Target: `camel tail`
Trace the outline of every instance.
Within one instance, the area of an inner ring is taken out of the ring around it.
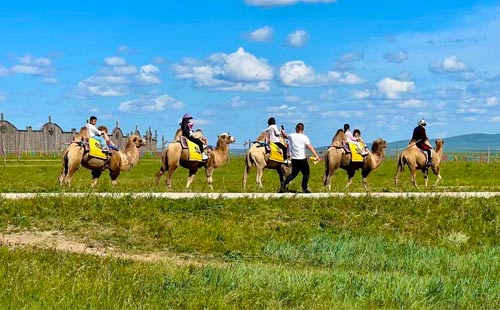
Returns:
[[[251,153],[252,152],[248,152],[246,155],[246,166],[245,168],[247,172],[249,172],[252,166],[255,162]]]
[[[403,171],[404,169],[404,167],[407,162],[406,158],[402,153],[398,160],[398,165],[397,167],[398,171]]]
[[[167,171],[168,169],[168,147],[165,151],[165,154],[162,159],[162,165],[161,167],[163,171]]]
[[[69,166],[69,160],[68,153],[70,153],[66,151],[63,157],[63,167],[64,175],[67,175],[68,174]]]

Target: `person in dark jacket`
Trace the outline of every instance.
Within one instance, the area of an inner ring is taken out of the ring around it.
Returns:
[[[426,130],[425,128],[427,124],[425,120],[421,119],[418,123],[417,127],[414,128],[412,136],[412,141],[415,141],[417,147],[421,149],[426,151],[428,155],[427,160],[427,166],[431,166],[433,165],[432,158],[432,147],[428,144],[427,143],[428,138],[426,134]]]
[[[193,128],[194,124],[192,120],[193,118],[192,116],[186,113],[183,117],[181,123],[179,124],[181,128],[182,134],[184,136],[191,141],[197,144],[202,155],[204,160],[208,158],[206,154],[204,152],[204,146],[203,141],[195,137],[195,131]]]

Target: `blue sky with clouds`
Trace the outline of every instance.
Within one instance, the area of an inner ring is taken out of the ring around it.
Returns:
[[[18,129],[45,124],[48,115],[65,130],[82,126],[90,115],[97,115],[100,123],[112,128],[117,120],[126,133],[138,127],[143,133],[149,126],[167,140],[171,139],[183,114],[190,113],[212,142],[218,133],[228,131],[238,139],[240,148],[244,140],[254,138],[266,127],[268,117],[273,116],[291,132],[297,122],[303,122],[314,146],[327,145],[337,129],[347,122],[354,128],[360,128],[366,141],[381,137],[389,141],[408,139],[419,118],[428,120],[428,132],[431,137],[446,137],[475,132],[500,133],[500,18],[500,1],[422,1],[411,4],[407,1],[301,0],[245,0],[187,1],[146,1],[125,3],[116,1],[12,1],[0,3],[0,110]]]

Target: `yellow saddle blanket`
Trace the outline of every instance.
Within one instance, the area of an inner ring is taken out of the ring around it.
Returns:
[[[107,159],[107,154],[105,154],[102,150],[100,142],[96,139],[94,138],[90,138],[89,141],[89,155],[98,158],[103,159]]]
[[[281,148],[277,146],[274,142],[270,142],[270,155],[269,159],[275,161],[283,163],[284,161],[282,150]]]
[[[349,146],[351,153],[351,161],[354,162],[363,162],[364,158],[363,157],[358,149],[358,147],[355,143],[349,142]],[[362,143],[360,142],[359,144],[362,149],[366,148],[365,147],[364,143]]]
[[[186,140],[188,148],[189,158],[190,161],[199,161],[199,162],[203,161],[202,156],[201,150],[200,150],[198,145],[195,143],[187,139]]]

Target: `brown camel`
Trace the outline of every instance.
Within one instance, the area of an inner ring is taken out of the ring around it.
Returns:
[[[397,185],[398,187],[399,177],[403,170],[405,165],[408,165],[410,170],[411,180],[414,186],[417,187],[416,178],[416,171],[419,170],[423,171],[425,184],[426,188],[428,184],[428,166],[426,165],[427,157],[416,145],[414,142],[410,142],[409,146],[401,153],[398,159],[397,172],[394,178],[396,187]],[[437,185],[441,179],[440,170],[440,164],[442,156],[444,140],[438,138],[435,142],[436,148],[431,151],[433,164],[430,168],[437,177],[436,181],[433,185]]]
[[[82,166],[92,171],[92,186],[96,185],[98,179],[104,170],[109,169],[112,185],[116,185],[116,180],[122,171],[128,171],[137,164],[139,157],[139,148],[146,145],[146,141],[136,134],[129,137],[124,151],[113,150],[108,160],[101,159],[90,156],[86,150],[82,138],[87,134],[83,128],[73,141],[63,153],[63,168],[59,177],[59,181],[61,185],[65,184],[70,186],[72,178],[75,172]]]
[[[323,177],[324,185],[331,189],[331,179],[335,171],[339,168],[346,170],[348,175],[348,179],[347,186],[350,186],[352,179],[355,174],[356,170],[361,169],[362,177],[362,183],[365,189],[367,189],[367,176],[381,165],[385,158],[385,150],[387,146],[387,142],[380,138],[373,141],[372,149],[365,158],[363,162],[351,162],[351,155],[349,152],[347,155],[342,145],[345,140],[345,135],[341,128],[339,129],[333,139],[331,145],[326,152],[324,156],[325,166],[325,173]]]
[[[279,176],[280,182],[284,181],[284,180],[291,172],[291,168],[285,164],[269,159],[269,153],[266,153],[265,147],[263,146],[261,142],[264,142],[267,135],[264,131],[257,139],[255,143],[253,143],[251,147],[247,152],[245,156],[245,167],[243,179],[243,189],[247,189],[246,188],[247,179],[252,167],[255,166],[257,170],[256,181],[260,189],[262,186],[262,178],[263,172],[265,168],[269,169],[276,170]]]
[[[216,148],[210,152],[208,161],[188,161],[188,150],[182,148],[180,141],[174,141],[162,152],[161,157],[162,164],[160,169],[156,174],[156,183],[157,185],[162,175],[168,171],[166,183],[168,188],[171,189],[172,180],[172,176],[174,172],[179,165],[185,168],[189,169],[189,173],[186,188],[189,188],[198,169],[205,166],[207,181],[210,187],[213,191],[213,180],[212,176],[215,169],[223,165],[227,161],[229,153],[229,144],[234,143],[235,142],[235,138],[227,133],[221,133],[218,137]]]

